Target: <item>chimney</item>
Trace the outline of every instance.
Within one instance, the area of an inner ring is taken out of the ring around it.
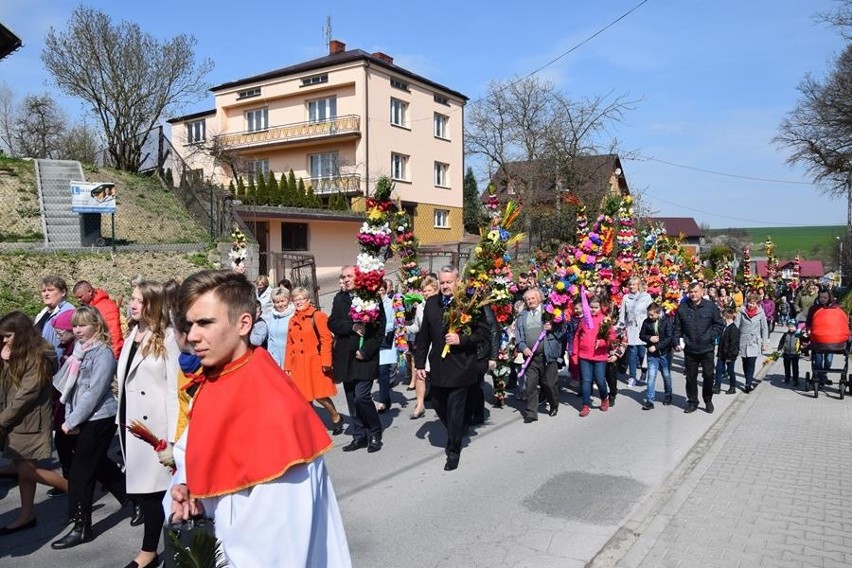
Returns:
[[[344,52],[346,48],[345,43],[337,40],[330,40],[329,45],[329,55],[334,55],[339,54]]]
[[[393,58],[390,56],[384,53],[380,52],[374,52],[372,55],[373,57],[382,61],[388,64],[393,64]]]

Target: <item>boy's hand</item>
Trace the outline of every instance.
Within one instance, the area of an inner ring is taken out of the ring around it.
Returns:
[[[650,338],[650,342],[653,343],[658,343],[659,341],[659,336],[651,336]]]

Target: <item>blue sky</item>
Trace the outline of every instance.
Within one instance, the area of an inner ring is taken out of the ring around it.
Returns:
[[[829,61],[844,45],[838,33],[815,21],[814,15],[835,5],[831,0],[717,0],[713,2],[650,0],[631,15],[540,73],[577,99],[610,92],[641,100],[610,133],[619,140],[622,152],[639,158],[623,162],[629,185],[656,215],[689,216],[712,227],[846,224],[845,200],[822,197],[799,169],[786,165],[786,154],[770,142],[784,116],[797,101],[796,87],[807,71],[822,78]],[[565,52],[638,4],[640,0],[505,2],[430,3],[313,1],[308,3],[243,0],[227,11],[224,2],[205,0],[128,2],[99,0],[86,3],[118,19],[129,19],[161,39],[186,32],[196,36],[198,55],[212,58],[216,65],[208,80],[217,84],[325,55],[323,28],[327,15],[332,17],[332,35],[351,48],[385,52],[395,58],[395,63],[468,95],[473,101],[484,94],[488,81],[509,79],[530,73]],[[19,95],[53,89],[39,59],[45,33],[51,26],[62,27],[78,3],[62,0],[5,0],[0,20],[25,40],[23,48],[0,63],[0,79]],[[759,182],[672,166],[665,162],[716,172],[800,183]],[[63,105],[73,117],[83,111],[80,101],[63,99]],[[212,97],[184,109],[184,113],[212,108]],[[457,10],[450,17],[438,10]]]

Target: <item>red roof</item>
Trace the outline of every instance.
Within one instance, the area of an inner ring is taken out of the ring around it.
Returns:
[[[705,235],[696,222],[694,218],[690,217],[650,217],[639,220],[640,226],[652,226],[661,225],[665,228],[668,235],[677,236],[681,234],[686,238],[700,238]]]
[[[800,276],[805,278],[822,277],[825,273],[824,267],[822,261],[818,260],[800,260]],[[767,260],[757,260],[755,263],[755,269],[758,275],[765,278],[767,274],[766,266]],[[779,271],[789,268],[791,269],[795,261],[779,261]]]

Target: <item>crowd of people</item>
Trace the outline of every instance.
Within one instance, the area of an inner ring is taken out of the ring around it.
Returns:
[[[566,318],[556,319],[542,306],[547,294],[529,274],[521,274],[514,287],[515,313],[509,322],[499,323],[490,305],[474,313],[467,332],[448,330],[447,317],[460,282],[458,269],[448,265],[422,279],[422,300],[410,308],[402,330],[393,305],[394,283],[382,281],[382,308],[374,322],[352,319],[356,267],[344,266],[329,314],[314,306],[311,291],[284,280],[273,288],[265,275],[252,283],[235,271],[202,271],[181,282],[134,281],[126,307],[86,280],[71,288],[79,306],[69,303],[67,282],[55,275],[41,280],[42,311],[33,319],[18,311],[0,317],[0,439],[17,475],[21,501],[18,517],[0,530],[1,537],[34,527],[36,484],[49,485],[54,494],[68,493],[68,530],[51,545],[58,550],[92,541],[92,503],[97,482],[130,510],[131,524],[144,526],[141,545],[126,568],[158,566],[163,524],[202,515],[213,518],[224,555],[235,566],[284,565],[349,565],[349,551],[334,492],[322,456],[348,425],[351,438],[341,451],[377,453],[384,446],[382,414],[392,408],[391,388],[402,383],[415,395],[411,420],[423,418],[429,404],[447,433],[445,471],[458,469],[466,431],[487,421],[486,377],[496,368],[505,336],[512,368],[506,388],[514,393],[525,425],[537,422],[541,409],[552,418],[559,414],[562,367],[581,397],[579,417],[612,409],[620,388],[646,387],[642,410],[653,411],[658,400],[657,374],[663,375],[662,405],[673,404],[672,360],[676,352],[684,357],[686,412],[714,412],[713,397],[727,380],[727,394],[737,393],[736,359],[740,359],[745,394],[756,388],[756,361],[771,351],[769,340],[776,324],[784,327],[776,349],[784,360],[785,381],[799,385],[799,360],[820,310],[837,308],[830,291],[808,281],[799,291],[752,290],[693,282],[684,287],[681,303],[669,313],[646,291],[642,278],[632,276],[619,303],[601,287],[577,299]],[[813,351],[814,370],[829,369],[831,353]],[[62,471],[44,470],[38,462],[51,456],[55,446]],[[265,521],[283,510],[290,511],[298,523]],[[334,405],[341,384],[348,408],[345,416]],[[117,432],[121,462],[109,456]],[[409,348],[400,353],[395,338],[402,332]],[[499,408],[506,402],[497,396],[489,402]]]

